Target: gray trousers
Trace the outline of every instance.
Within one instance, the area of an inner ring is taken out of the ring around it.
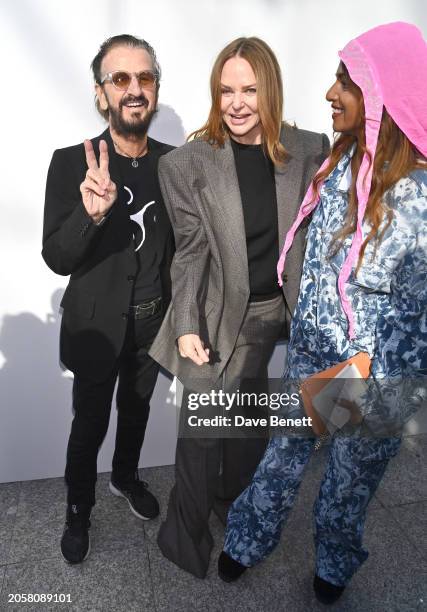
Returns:
[[[229,505],[249,484],[268,443],[268,436],[264,437],[228,438],[209,437],[178,437],[175,464],[175,484],[171,491],[166,519],[160,527],[157,542],[164,556],[183,569],[200,578],[206,577],[213,542],[208,523],[211,510],[215,508],[224,520]],[[209,393],[212,388],[227,391],[236,390],[241,379],[248,378],[267,381],[267,366],[277,340],[284,334],[285,318],[285,307],[283,296],[262,302],[250,302],[237,338],[235,348],[225,369],[222,381],[205,390]],[[185,389],[183,397],[182,419],[186,416],[185,401],[191,390]]]

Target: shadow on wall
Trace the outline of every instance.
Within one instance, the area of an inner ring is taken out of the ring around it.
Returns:
[[[148,134],[153,138],[162,142],[176,146],[181,146],[186,141],[186,135],[182,121],[179,116],[172,107],[164,104],[158,104],[158,111],[152,123]]]
[[[51,468],[49,464],[53,455],[65,456],[69,422],[64,422],[64,398],[68,398],[70,421],[72,416],[71,409],[71,391],[72,381],[63,374],[58,366],[58,344],[60,321],[58,314],[59,304],[63,290],[58,288],[52,296],[52,310],[43,321],[33,314],[26,312],[16,315],[5,315],[0,334],[0,349],[6,361],[0,371],[0,482],[25,479],[33,469],[40,473],[40,467],[48,474]]]
[[[51,297],[51,310],[44,321],[30,312],[4,316],[0,334],[0,350],[5,360],[0,372],[0,482],[19,481],[62,476],[65,466],[65,456],[73,413],[72,406],[72,375],[59,363],[60,303],[64,290],[58,288]],[[177,404],[179,393],[175,382],[171,384],[170,375],[164,372],[159,375],[153,396],[149,421],[140,466],[164,465],[173,463],[176,438]],[[116,426],[115,398],[113,404],[109,431],[100,450],[98,461],[98,471],[110,471],[113,451]],[[90,342],[92,333],[97,343],[104,342],[103,354],[113,349],[107,339],[99,339],[99,332],[91,331],[85,333],[85,341]]]

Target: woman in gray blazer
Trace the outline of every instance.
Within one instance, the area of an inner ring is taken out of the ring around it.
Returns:
[[[326,136],[297,129],[282,122],[283,95],[281,73],[276,57],[265,42],[255,37],[234,40],[222,50],[215,62],[211,77],[212,104],[208,120],[191,141],[162,158],[159,167],[160,184],[175,234],[176,252],[172,265],[172,303],[149,354],[182,381],[185,387],[176,455],[176,483],[171,492],[167,516],[159,531],[158,543],[164,555],[182,568],[201,578],[205,577],[213,542],[208,525],[211,508],[224,520],[229,505],[249,483],[266,446],[267,438],[246,436],[232,428],[194,427],[198,417],[229,417],[226,402],[221,402],[220,392],[235,392],[242,387],[242,378],[266,381],[268,363],[277,340],[285,336],[296,302],[303,258],[304,227],[298,232],[285,264],[283,292],[277,284],[276,266],[281,244],[313,175],[329,152],[329,142]],[[194,410],[200,396],[195,393],[210,393],[209,405]],[[248,410],[240,405],[241,415]]]

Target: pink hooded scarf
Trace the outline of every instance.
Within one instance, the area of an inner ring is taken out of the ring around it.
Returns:
[[[427,157],[427,44],[418,28],[408,23],[398,22],[375,27],[348,43],[338,56],[345,65],[352,79],[360,88],[364,97],[366,146],[374,160],[383,109],[383,105],[394,121],[423,156]],[[350,339],[354,339],[354,325],[353,312],[345,291],[345,285],[356,262],[363,242],[362,224],[370,191],[373,165],[369,163],[369,157],[365,153],[356,181],[358,204],[357,225],[350,249],[339,275],[338,286],[341,302],[349,324],[348,334]],[[314,192],[311,185],[305,196],[296,219],[286,236],[284,246],[277,267],[279,285],[282,286],[282,276],[286,255],[292,244],[296,231],[304,218],[312,212],[319,202],[319,198],[313,200]],[[320,167],[319,172],[326,168],[329,162],[329,157]]]

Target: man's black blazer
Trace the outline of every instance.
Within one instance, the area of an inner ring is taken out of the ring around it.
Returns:
[[[47,178],[44,219],[42,256],[49,267],[57,274],[71,276],[61,303],[63,310],[60,340],[60,359],[74,373],[95,381],[102,381],[111,373],[123,345],[127,324],[127,319],[137,267],[131,224],[124,197],[112,139],[108,129],[92,141],[95,152],[98,158],[100,138],[107,142],[109,153],[109,168],[111,179],[117,184],[119,196],[104,223],[98,227],[92,221],[83,204],[80,192],[80,185],[84,179],[87,169],[83,144],[56,150],[53,155]],[[170,266],[174,250],[173,234],[168,215],[161,201],[156,222],[157,255],[162,289],[163,309],[167,308],[171,293]],[[173,147],[148,138],[148,149],[155,173],[161,155],[171,151]]]

